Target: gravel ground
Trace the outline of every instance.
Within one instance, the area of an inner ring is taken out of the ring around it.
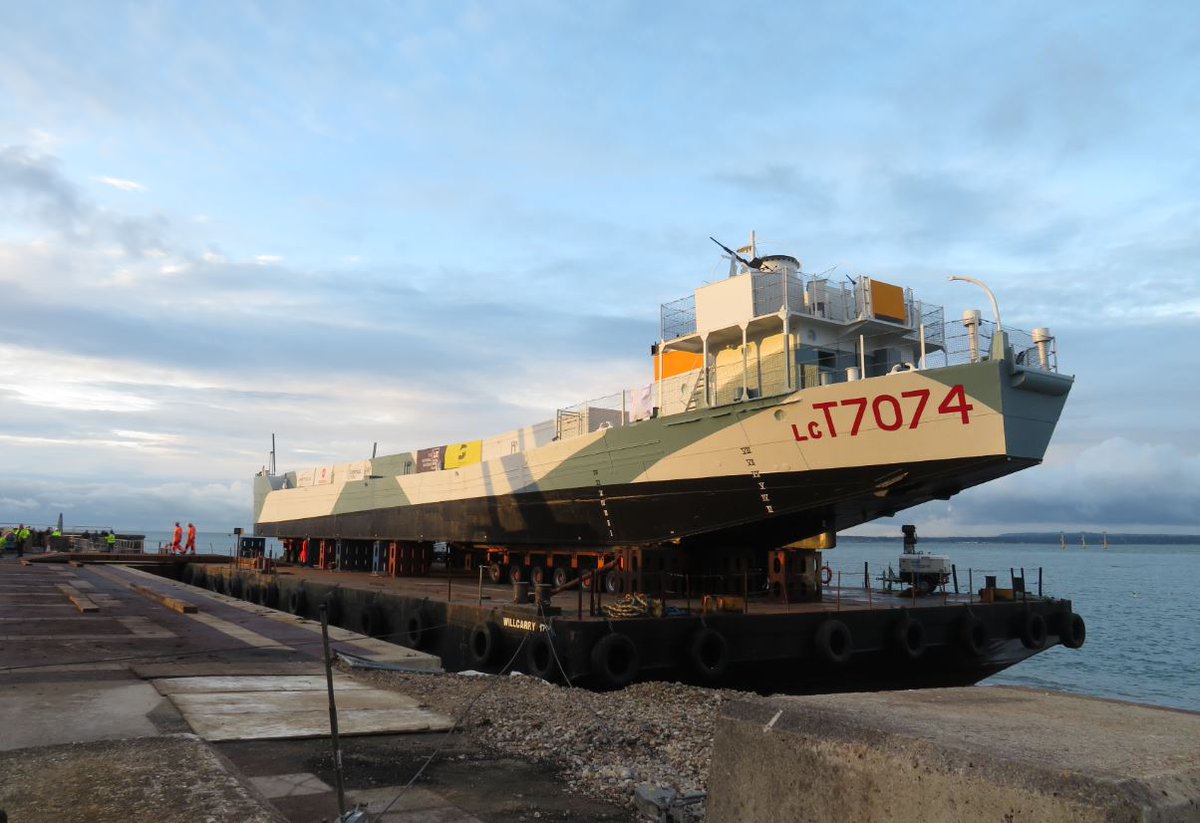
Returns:
[[[378,687],[394,689],[427,703],[430,707],[456,718],[467,712],[461,726],[482,744],[500,753],[519,756],[553,768],[571,792],[632,806],[632,792],[638,783],[648,783],[678,791],[706,791],[715,722],[722,704],[731,699],[758,699],[754,694],[660,682],[637,683],[619,691],[601,693],[552,684],[529,676],[471,676],[460,674],[410,674],[348,670]],[[695,815],[703,816],[702,804]]]
[[[13,823],[45,822],[50,823],[151,820],[172,823],[212,823],[216,821],[249,821],[255,823],[280,823],[284,820],[269,805],[236,779],[206,743],[189,737],[135,739],[42,747],[0,752],[0,809],[4,809]]]

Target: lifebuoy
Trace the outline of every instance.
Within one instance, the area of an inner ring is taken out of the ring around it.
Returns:
[[[966,614],[959,623],[958,636],[961,647],[970,655],[974,657],[982,656],[985,652],[989,641],[988,631],[984,623],[978,618],[971,614]]]
[[[849,628],[843,623],[835,619],[825,619],[818,628],[814,637],[814,645],[819,654],[828,661],[837,665],[843,665],[851,659],[853,652],[853,640]]]
[[[537,631],[526,641],[525,662],[528,673],[550,682],[555,681],[560,673],[557,659],[552,640],[546,631]]]
[[[603,685],[612,688],[621,688],[631,683],[638,671],[640,662],[637,648],[631,639],[625,634],[614,632],[603,636],[593,648],[590,655],[591,669]]]
[[[1066,648],[1077,649],[1083,645],[1086,639],[1086,625],[1082,617],[1075,613],[1064,616],[1063,621],[1064,625],[1060,633],[1060,640]]]
[[[893,629],[893,639],[897,650],[905,657],[911,660],[916,660],[925,652],[926,638],[924,626],[918,621],[907,615],[898,620]]]
[[[1045,618],[1039,613],[1031,611],[1027,613],[1022,621],[1020,635],[1023,644],[1027,649],[1036,650],[1044,647],[1047,637],[1047,630]]]
[[[708,627],[701,627],[691,637],[687,646],[687,655],[693,669],[704,678],[711,681],[719,678],[725,671],[729,662],[729,648],[727,640],[720,632]]]
[[[470,664],[477,667],[486,666],[492,662],[501,647],[503,640],[500,628],[494,623],[488,622],[474,624],[468,636],[467,655]]]
[[[832,581],[833,573],[831,567],[827,564],[821,568],[821,576],[822,584],[828,586]]]

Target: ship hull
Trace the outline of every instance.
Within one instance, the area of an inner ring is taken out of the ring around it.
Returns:
[[[824,532],[845,529],[1006,475],[1041,462],[1072,380],[1049,372],[1032,375],[1001,360],[970,365],[898,374],[707,409],[595,432],[527,452],[450,470],[401,475],[383,474],[337,483],[300,488],[275,489],[269,477],[256,477],[256,534],[279,537],[315,537],[589,549],[641,545],[772,547]]]

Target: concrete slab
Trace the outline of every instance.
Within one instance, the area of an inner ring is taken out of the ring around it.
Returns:
[[[165,710],[175,715],[175,711],[150,684],[139,681],[92,681],[74,679],[64,682],[45,682],[8,687],[0,697],[0,750],[11,750],[35,746],[148,736],[161,733],[153,717]]]
[[[170,698],[196,734],[210,741],[301,738],[328,735],[329,720],[325,677],[251,677],[199,677],[156,680],[154,685]],[[371,688],[338,675],[335,679],[335,694],[339,696],[338,713],[339,732],[344,735],[437,731],[451,729],[454,722],[449,718],[421,707],[418,701],[394,692]]]
[[[257,777],[249,778],[250,782],[268,799],[327,793],[335,789],[322,781],[315,775],[305,772],[300,773]]]
[[[327,711],[328,699],[327,691],[322,689],[309,691],[270,692],[254,691],[239,693],[224,692],[199,694],[191,693],[179,693],[171,696],[172,702],[182,710],[217,711],[229,714],[250,713],[259,713],[269,706],[283,705],[282,712],[287,713],[310,711]],[[422,704],[414,698],[394,692],[369,689],[355,689],[342,692],[335,692],[338,711],[363,709],[419,708]]]
[[[325,674],[281,677],[272,675],[193,677],[159,679],[152,682],[161,694],[169,695],[190,693],[228,693],[298,691],[325,691],[327,687]],[[334,678],[335,693],[341,693],[345,691],[369,689],[367,685],[335,673]]]
[[[386,823],[483,823],[478,818],[449,803],[445,798],[430,790],[417,787],[394,786],[346,792],[348,804],[365,804],[371,820]]]
[[[714,821],[819,821],[835,819],[945,822],[986,819],[1015,822],[1049,820],[1089,823],[1114,820],[1177,821],[1200,819],[1200,714],[1015,688],[965,688],[779,698],[726,704],[717,725],[709,784],[708,819]]]
[[[313,660],[304,662],[287,659],[281,659],[277,661],[263,660],[224,661],[195,663],[190,662],[140,663],[130,667],[135,674],[144,679],[226,676],[247,676],[251,675],[270,676],[302,675],[323,676],[324,666],[319,660]]]

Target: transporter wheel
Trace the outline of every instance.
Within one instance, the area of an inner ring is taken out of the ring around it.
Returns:
[[[413,648],[421,648],[428,635],[428,622],[422,609],[418,607],[412,610],[405,616],[402,629],[401,642]]]
[[[290,592],[288,599],[288,605],[287,610],[294,615],[302,615],[305,609],[307,599],[305,590],[301,587],[297,587]]]
[[[706,680],[713,681],[723,675],[729,664],[729,646],[725,637],[720,632],[703,626],[691,636],[687,648],[687,655],[692,668]]]
[[[518,562],[514,562],[509,565],[507,570],[508,574],[508,579],[510,583],[517,583],[526,580],[526,574],[524,566]]]
[[[980,657],[985,653],[989,640],[989,635],[985,624],[978,618],[968,613],[959,623],[958,630],[958,636],[960,647],[972,657]]]
[[[1038,650],[1044,647],[1047,637],[1047,628],[1045,618],[1037,612],[1028,612],[1022,620],[1020,632],[1021,641],[1026,648],[1033,650]]]
[[[624,582],[622,574],[618,571],[610,571],[605,576],[604,585],[607,592],[611,594],[622,594],[624,587]]]
[[[1083,618],[1074,612],[1063,617],[1063,627],[1060,633],[1060,640],[1066,648],[1079,649],[1086,641],[1086,625]]]
[[[498,584],[502,582],[503,576],[503,570],[500,563],[496,562],[491,562],[488,567],[488,576],[492,583]]]
[[[592,672],[605,687],[616,689],[622,688],[632,682],[638,671],[640,662],[637,647],[628,636],[621,633],[614,632],[602,637],[592,649],[590,659]]]
[[[848,627],[840,621],[835,619],[825,619],[818,628],[814,637],[814,645],[819,655],[835,665],[843,665],[849,661],[853,654],[853,641],[851,633]]]
[[[469,632],[467,640],[467,659],[473,667],[484,667],[492,663],[498,655],[503,643],[503,636],[498,626],[491,622],[476,623]]]
[[[550,682],[558,680],[561,674],[552,640],[546,631],[537,631],[526,641],[525,656],[525,667],[528,673]]]
[[[533,565],[529,570],[529,577],[531,582],[535,585],[541,585],[547,582],[547,574],[543,566],[537,565]]]
[[[552,583],[555,588],[561,587],[570,581],[571,577],[569,569],[563,566],[555,566],[552,571],[551,576]]]
[[[579,575],[581,579],[579,587],[585,591],[591,591],[596,583],[597,575],[594,569],[579,569]]]
[[[378,603],[372,602],[364,607],[360,616],[360,621],[363,634],[369,637],[380,637],[387,634],[388,626],[385,612]]]
[[[895,648],[900,655],[911,660],[915,660],[921,657],[926,647],[926,634],[923,624],[909,616],[903,616],[894,626],[892,632],[892,639]]]

